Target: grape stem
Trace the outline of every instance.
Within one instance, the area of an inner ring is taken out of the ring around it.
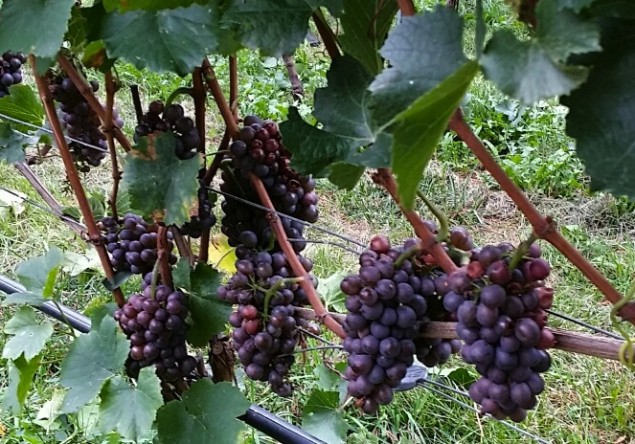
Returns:
[[[251,173],[251,182],[258,195],[261,202],[269,211],[266,216],[282,250],[284,253],[295,275],[302,278],[299,284],[305,292],[308,300],[315,311],[318,321],[325,325],[338,336],[342,339],[346,337],[344,330],[340,324],[326,311],[314,287],[311,279],[307,271],[305,270],[287,238],[286,234],[269,196],[262,181]]]
[[[423,222],[419,215],[415,211],[406,209],[401,203],[397,191],[397,186],[393,177],[389,169],[381,168],[373,176],[374,181],[384,187],[393,199],[414,229],[416,234],[422,242],[421,246],[423,250],[430,253],[436,260],[439,266],[447,273],[451,273],[459,269],[438,241],[436,237]]]
[[[312,15],[313,20],[316,26],[316,28],[320,36],[331,59],[335,59],[341,55],[338,47],[336,35],[328,25],[325,17],[321,9],[318,8]]]
[[[203,81],[201,68],[195,68],[192,74],[192,81],[193,85],[191,94],[194,101],[195,111],[195,120],[199,138],[199,145],[196,150],[203,155],[205,155],[206,149],[206,109],[207,93]],[[201,234],[198,258],[199,262],[207,263],[208,259],[209,251],[210,233],[211,227],[204,229]],[[199,179],[202,180],[207,173],[205,163],[199,172]]]
[[[178,229],[177,227],[169,227],[172,234],[180,256],[187,259],[190,266],[193,266],[195,262],[195,258],[189,243],[187,241],[183,235]]]
[[[202,71],[203,77],[216,102],[222,117],[226,125],[227,130],[231,138],[236,138],[239,133],[239,128],[235,117],[230,107],[225,98],[213,68],[208,58],[205,58],[202,65]]]
[[[547,241],[559,251],[577,268],[582,272],[593,285],[614,305],[621,301],[623,297],[603,275],[574,247],[559,233],[550,217],[544,217],[506,174],[463,118],[462,112],[459,107],[450,119],[449,126],[467,146],[496,181],[504,192],[510,197],[532,225],[536,237]],[[622,318],[635,324],[635,302],[629,302],[622,307],[619,314]]]
[[[60,66],[84,98],[90,107],[97,115],[101,122],[102,126],[106,127],[106,112],[95,95],[90,85],[76,69],[73,65],[64,55],[60,54],[58,57],[58,62]],[[114,136],[126,152],[132,150],[132,145],[120,128],[116,126],[113,127]]]
[[[263,318],[268,321],[269,313],[269,306],[271,298],[280,290],[286,285],[289,284],[299,283],[303,281],[302,277],[297,278],[288,278],[282,279],[276,282],[268,289],[263,291],[265,292],[264,299]],[[264,290],[260,289],[262,291]]]
[[[188,95],[194,99],[193,88],[189,87],[180,87],[176,89],[167,97],[165,104],[165,108],[168,108],[177,97],[183,95]]]
[[[115,127],[113,119],[114,97],[117,88],[111,70],[108,70],[105,75],[106,91],[106,106],[105,125],[102,130],[105,133],[112,166],[112,176],[113,182],[111,191],[108,202],[111,210],[111,216],[118,220],[117,201],[119,185],[121,178],[121,172],[118,165],[117,153],[113,135],[113,131]]]
[[[114,278],[114,272],[99,229],[96,222],[78,174],[54,105],[53,99],[48,88],[48,83],[45,78],[38,74],[35,57],[30,55],[29,60],[44,109],[65,167],[66,173],[71,187],[76,197],[83,218],[87,227],[89,239],[94,246],[98,253],[101,264],[107,279],[112,282]],[[121,307],[125,302],[121,289],[117,288],[112,292],[117,305]]]
[[[520,244],[515,250],[508,267],[510,271],[514,270],[528,252],[530,247],[537,239],[533,231],[526,240],[520,243]]]
[[[169,260],[168,240],[167,238],[168,228],[163,225],[159,225],[158,228],[157,244],[158,256],[157,262],[159,263],[159,268],[161,277],[163,284],[171,288],[173,286]]]
[[[144,114],[142,106],[139,92],[139,88],[137,84],[130,85],[130,90],[135,111],[135,115],[138,125],[142,123]]]
[[[238,105],[239,90],[238,75],[238,67],[236,55],[231,55],[229,58],[229,78],[230,82],[229,100],[229,104],[235,119],[237,120],[238,114],[237,115]]]
[[[421,245],[416,245],[402,252],[397,258],[394,263],[395,268],[400,268],[403,263],[406,260],[421,252],[422,250]]]
[[[439,229],[437,235],[437,241],[447,241],[449,234],[449,225],[448,220],[446,216],[433,202],[429,200],[421,190],[417,190],[417,195],[424,203],[437,220],[439,224]]]
[[[283,58],[291,86],[291,94],[293,99],[300,102],[303,100],[305,92],[294,61],[294,56],[291,54],[284,54]]]

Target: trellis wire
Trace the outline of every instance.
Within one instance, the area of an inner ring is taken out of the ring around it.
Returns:
[[[221,191],[212,187],[205,187],[210,191],[238,201],[245,204],[267,212],[276,214],[281,217],[297,222],[310,228],[312,228],[356,245],[362,248],[367,248],[366,245],[358,241],[330,230],[310,223],[278,211],[272,210],[264,206],[255,203],[248,200],[232,194]]]
[[[0,118],[4,119],[35,129],[43,131],[49,134],[55,133],[49,128],[44,127],[33,124],[29,122],[26,122],[16,118],[0,113]],[[92,144],[74,138],[64,134],[65,140],[71,141],[90,148],[98,151],[107,153],[108,150]]]
[[[478,409],[443,392],[427,385],[427,384],[431,384],[446,389],[463,396],[469,397],[470,396],[466,393],[441,383],[427,379],[423,379],[419,385],[423,386],[427,389],[455,403],[480,415],[481,415]],[[542,444],[549,444],[549,442],[538,436],[513,424],[508,421],[501,420],[497,420],[497,422]],[[491,417],[488,413],[486,416]]]
[[[551,309],[545,310],[550,314],[576,324],[584,327],[617,340],[623,340],[624,338],[616,334],[606,330],[599,327],[594,326],[583,321],[569,316],[558,312],[556,312]]]

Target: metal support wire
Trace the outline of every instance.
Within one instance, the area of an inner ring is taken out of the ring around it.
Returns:
[[[545,311],[552,315],[584,327],[601,334],[603,334],[614,339],[621,340],[625,339],[621,336],[601,328],[594,326],[583,321],[555,311],[549,309]]]
[[[426,387],[425,388],[455,403],[480,415],[481,415],[480,411],[474,407],[447,394],[428,385],[431,384],[464,396],[470,396],[466,393],[455,389],[451,387],[431,380],[425,379],[419,384]],[[513,430],[538,442],[542,444],[549,444],[549,442],[540,437],[533,434],[507,421],[497,420],[496,421]],[[484,416],[492,417],[489,414]]]
[[[284,444],[328,444],[323,441],[309,434],[298,427],[280,418],[255,404],[250,406],[246,413],[236,418]],[[88,333],[91,328],[91,322],[89,318],[61,304],[56,304],[51,301],[46,301],[33,307],[47,315],[61,322],[67,323],[77,330],[83,333]],[[26,288],[20,284],[0,274],[0,291],[9,294],[27,292]]]

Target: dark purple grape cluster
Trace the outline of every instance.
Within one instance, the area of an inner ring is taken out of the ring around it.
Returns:
[[[283,146],[277,125],[271,121],[264,121],[254,116],[247,116],[238,139],[230,144],[231,166],[222,173],[222,191],[256,203],[260,203],[258,197],[249,180],[249,175],[253,174],[261,179],[276,210],[312,224],[318,220],[316,184],[314,179],[298,175],[290,166],[290,154]],[[225,215],[222,220],[222,232],[228,236],[230,246],[244,245],[248,248],[271,249],[273,236],[264,211],[250,207],[236,200],[229,198],[221,205]],[[302,251],[306,245],[303,236],[304,224],[281,217],[287,236],[291,241],[296,252]]]
[[[222,300],[239,306],[230,316],[229,321],[233,329],[233,343],[239,359],[244,367],[247,377],[254,380],[268,382],[274,392],[283,397],[291,396],[292,387],[287,378],[294,359],[293,352],[299,340],[298,321],[295,316],[295,307],[306,304],[306,296],[298,283],[286,279],[295,277],[283,252],[248,252],[236,261],[237,271],[225,286],[219,288],[218,297]],[[310,271],[313,265],[309,260],[300,256],[304,269]]]
[[[111,217],[104,217],[100,223],[102,228],[105,232],[104,237],[107,249],[113,268],[117,271],[129,271],[135,274],[143,274],[151,272],[157,259],[157,226],[147,224],[140,216],[128,213],[124,216],[121,222]],[[171,252],[173,248],[172,235],[168,231],[168,247]],[[177,260],[176,256],[170,252],[169,260],[171,264],[175,264]]]
[[[2,55],[2,59],[0,61],[0,98],[1,98],[9,94],[9,87],[22,82],[22,65],[26,62],[27,58],[26,55],[20,52],[16,53],[8,51]]]
[[[149,106],[148,112],[144,114],[142,121],[135,127],[134,140],[137,144],[140,139],[156,132],[164,132],[171,131],[175,136],[176,141],[175,150],[175,154],[179,159],[186,160],[196,156],[198,148],[201,142],[199,134],[194,122],[191,118],[186,116],[182,106],[178,104],[172,104],[167,107],[160,101],[152,101]]]
[[[213,206],[207,189],[202,183],[198,191],[198,210],[196,214],[191,216],[190,221],[185,223],[180,229],[183,234],[191,237],[192,238],[199,238],[205,230],[212,228],[216,222],[216,215],[212,212]]]
[[[550,273],[550,266],[540,255],[540,248],[535,244],[530,247],[527,254],[510,270],[516,251],[512,245],[506,243],[473,250],[469,265],[447,276],[441,286],[444,307],[455,314],[457,322],[456,329],[458,335],[463,341],[462,357],[465,362],[474,364],[481,377],[470,387],[469,392],[473,400],[481,405],[482,412],[490,414],[499,419],[509,418],[518,422],[524,420],[527,411],[536,405],[538,396],[544,389],[544,381],[539,374],[548,370],[551,362],[549,354],[544,350],[555,345],[553,333],[545,326],[547,318],[546,309],[550,308],[553,300],[553,290],[545,286],[544,281]]]
[[[426,297],[434,293],[434,285],[430,286],[427,278],[422,280],[416,273],[416,264],[411,256],[401,256],[415,245],[416,241],[407,241],[402,248],[391,248],[388,238],[376,236],[371,240],[370,248],[360,255],[360,268],[358,274],[347,276],[341,283],[341,290],[347,295],[346,302],[348,313],[344,324],[347,336],[343,344],[345,350],[349,353],[348,366],[345,374],[348,381],[348,394],[359,399],[358,404],[365,413],[374,414],[380,405],[387,404],[392,400],[394,387],[398,386],[414,359],[417,350],[415,339],[419,334],[428,309]]]
[[[188,355],[186,344],[186,324],[185,320],[188,312],[185,295],[179,291],[175,291],[164,285],[157,285],[153,294],[151,286],[146,286],[142,293],[130,295],[125,305],[115,311],[115,318],[130,341],[131,345],[127,367],[130,376],[136,377],[140,369],[151,365],[155,365],[157,375],[162,379],[168,381],[174,381],[191,373],[195,368],[197,363],[195,358]]]
[[[62,125],[68,136],[84,143],[72,141],[68,144],[73,156],[81,171],[85,172],[89,171],[91,166],[98,166],[107,154],[107,146],[106,137],[100,128],[101,123],[97,114],[91,109],[83,96],[68,77],[59,75],[51,78],[49,88],[55,100],[60,103],[59,109]],[[119,116],[117,111],[113,109],[113,117],[115,124],[119,128],[123,127],[124,122]],[[94,93],[98,90],[99,84],[94,79],[90,84]],[[83,144],[93,145],[95,148]]]

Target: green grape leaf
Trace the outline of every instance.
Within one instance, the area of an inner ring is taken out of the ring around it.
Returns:
[[[5,306],[12,305],[37,305],[43,303],[46,299],[40,295],[28,292],[22,292],[9,294],[4,298],[1,305]]]
[[[0,159],[10,164],[19,163],[25,160],[24,148],[32,143],[32,137],[16,131],[13,129],[11,124],[0,122]]]
[[[635,19],[635,3],[630,0],[594,0],[589,11],[593,16],[600,17],[609,17],[619,19]]]
[[[200,64],[204,57],[216,47],[220,33],[226,31],[212,26],[213,22],[218,20],[214,15],[215,9],[194,4],[186,8],[169,9],[157,11],[134,11],[123,13],[111,13],[103,16],[99,36],[104,41],[109,57],[125,59],[139,68],[147,68],[156,72],[171,71],[183,76],[189,73]]]
[[[197,156],[187,160],[181,160],[175,154],[175,136],[171,133],[165,133],[157,137],[150,136],[146,138],[142,138],[139,145],[127,155],[127,162],[122,183],[129,196],[131,209],[147,218],[162,220],[168,225],[174,224],[181,225],[189,220],[190,216],[189,210],[195,203],[197,198],[198,182],[196,178],[202,160]]]
[[[18,52],[31,53],[41,57],[54,57],[62,45],[67,26],[75,0],[59,0],[55,1],[41,0],[4,0],[0,10],[0,53],[10,50]]]
[[[359,146],[374,142],[378,126],[368,111],[368,107],[370,99],[370,93],[367,89],[373,79],[359,62],[349,56],[338,57],[333,61],[327,75],[328,87],[317,89],[315,93],[315,108],[314,115],[323,125],[324,130],[341,137],[350,138],[351,142]]]
[[[302,419],[302,428],[309,433],[317,437],[330,444],[344,443],[349,427],[343,419],[342,413],[337,410],[339,402],[339,393],[336,391],[326,391],[314,389],[311,393],[303,409]]]
[[[169,402],[159,409],[157,416],[158,440],[159,444],[235,444],[238,440],[239,435],[244,428],[244,424],[236,418],[240,415],[244,414],[249,406],[249,402],[237,388],[228,383],[213,384],[209,379],[201,379],[193,384],[183,395],[182,400]]]
[[[349,274],[344,271],[338,271],[330,276],[320,280],[320,294],[324,302],[325,308],[329,311],[334,311],[342,313],[346,313],[345,300],[346,297],[340,288],[340,282]]]
[[[570,108],[566,120],[566,133],[576,139],[576,152],[585,164],[585,168],[591,179],[591,188],[629,197],[635,200],[635,187],[633,181],[635,169],[635,96],[632,92],[633,76],[635,69],[635,27],[631,21],[629,35],[622,34],[621,38],[611,42],[603,40],[604,52],[595,59],[587,82],[569,96],[562,99],[562,103]]]
[[[308,21],[314,10],[323,5],[327,6],[332,11],[341,10],[341,0],[256,0],[250,1],[232,0],[222,19],[222,24],[238,29],[239,37],[244,46],[253,49],[259,49],[266,55],[280,56],[292,53],[298,45],[304,41],[308,28]]]
[[[191,289],[191,281],[190,277],[192,270],[188,262],[187,258],[182,257],[178,261],[172,270],[173,282],[174,286],[180,288],[187,290]]]
[[[33,359],[28,360],[22,355],[16,359],[8,362],[8,386],[6,387],[4,396],[2,401],[2,405],[5,410],[16,415],[20,415],[30,389],[32,384],[33,378],[40,365],[41,359],[41,355],[37,355]]]
[[[478,64],[474,62],[468,62],[433,89],[419,98],[406,110],[397,116],[394,131],[394,141],[392,155],[392,169],[396,176],[401,203],[407,208],[412,208],[421,176],[446,128],[451,115],[459,105],[472,80],[478,71]]]
[[[356,58],[369,73],[377,74],[382,70],[383,64],[379,56],[379,49],[383,44],[398,8],[396,2],[386,1],[344,0],[344,12],[340,19],[343,32],[339,40],[344,52]]]
[[[29,292],[49,298],[53,296],[53,288],[60,268],[64,261],[64,256],[61,250],[56,247],[51,247],[44,256],[39,256],[20,263],[17,267],[15,272],[19,280],[26,288]]]
[[[198,263],[192,271],[190,275],[190,287],[185,289],[189,294],[188,307],[190,311],[193,324],[188,328],[187,338],[190,343],[195,346],[205,346],[214,335],[224,330],[228,317],[232,310],[231,305],[225,303],[217,298],[217,290],[221,283],[221,279],[222,275],[208,264]]]
[[[153,366],[141,369],[137,382],[133,385],[123,377],[117,376],[107,381],[103,386],[100,393],[100,428],[105,433],[115,430],[125,439],[136,441],[147,438],[151,433],[157,410],[163,405],[163,398],[161,392],[161,382],[156,375]]]
[[[12,336],[5,344],[2,354],[2,358],[15,360],[22,355],[29,361],[39,354],[53,333],[53,325],[49,322],[45,321],[41,323],[37,321],[34,309],[29,306],[22,306],[6,324],[3,331],[7,334]]]
[[[504,92],[526,104],[531,104],[540,99],[569,93],[585,82],[589,70],[581,66],[572,66],[565,63],[569,56],[591,52],[601,49],[599,43],[599,31],[596,24],[566,9],[558,12],[556,0],[546,0],[540,2],[537,7],[538,28],[535,37],[528,41],[520,41],[508,30],[496,31],[489,42],[481,59],[484,74]]]
[[[304,174],[312,173],[317,177],[324,176],[329,165],[347,158],[351,151],[359,147],[357,140],[336,135],[309,125],[304,121],[295,107],[290,107],[288,113],[287,120],[281,123],[280,128],[286,148],[293,153],[291,164],[299,173]]]
[[[414,100],[433,88],[463,65],[467,61],[462,48],[463,21],[454,10],[439,5],[434,11],[417,16],[403,18],[403,22],[391,31],[381,51],[382,56],[388,60],[391,66],[387,68],[374,79],[369,88],[372,93],[372,111],[374,119],[382,124],[389,122],[398,114],[407,108]]]
[[[155,10],[171,9],[190,6],[194,3],[204,4],[208,2],[205,0],[104,0],[103,5],[107,12],[111,12],[115,10],[118,10],[122,12],[139,9],[157,11]]]
[[[90,402],[98,395],[104,382],[121,371],[129,351],[129,343],[118,327],[114,319],[106,315],[100,320],[93,320],[90,333],[79,336],[71,345],[67,354],[61,365],[60,384],[69,389],[65,396],[62,408],[63,412],[68,413],[74,412]]]
[[[34,125],[40,126],[43,122],[44,114],[43,107],[37,95],[30,86],[22,84],[13,85],[9,88],[10,94],[0,98],[0,113],[12,118]],[[32,131],[34,129],[25,125],[16,126],[22,132]]]
[[[329,172],[327,176],[330,182],[337,186],[338,188],[343,189],[352,190],[359,181],[365,169],[364,167],[343,162],[338,162],[333,164],[329,168]]]

